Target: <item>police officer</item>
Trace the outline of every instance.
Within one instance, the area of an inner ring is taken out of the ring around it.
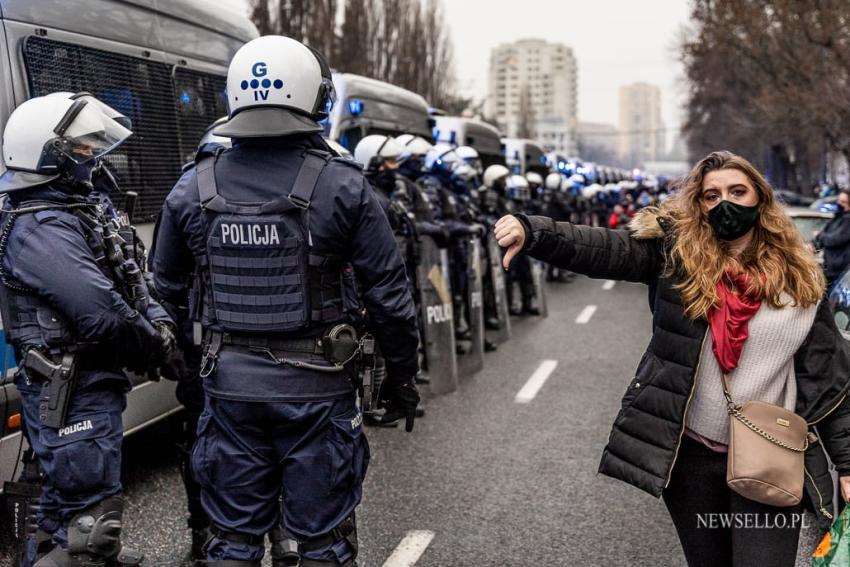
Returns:
[[[539,214],[546,215],[558,222],[570,222],[573,217],[573,208],[570,202],[575,200],[571,197],[570,190],[573,184],[559,173],[553,172],[545,177],[544,188],[543,210]],[[547,265],[547,281],[554,282],[570,282],[575,275],[551,265]]]
[[[419,182],[430,202],[435,218],[445,226],[450,236],[449,256],[450,264],[450,280],[453,297],[453,308],[456,338],[459,342],[457,346],[459,355],[466,353],[466,348],[461,342],[471,340],[471,331],[468,320],[465,316],[468,291],[468,272],[469,254],[468,241],[475,232],[470,223],[464,221],[464,211],[455,192],[457,178],[452,177],[454,170],[461,162],[453,147],[447,144],[440,143],[433,146],[426,155],[424,162],[425,173],[420,177]]]
[[[511,314],[516,316],[523,315],[537,316],[541,314],[540,310],[533,305],[535,290],[531,259],[527,257],[519,262],[512,262],[507,274],[507,294]],[[507,204],[510,211],[526,211],[530,200],[529,185],[525,177],[520,175],[511,175],[506,180],[507,195],[509,199]],[[514,293],[515,283],[519,286],[522,306],[518,307],[514,304]]]
[[[202,485],[202,504],[212,520],[212,536],[205,547],[208,566],[259,566],[264,553],[263,536],[281,522],[294,543],[292,551],[302,566],[353,565],[358,550],[354,510],[360,500],[369,454],[355,397],[357,376],[351,362],[369,350],[369,338],[351,327],[365,316],[386,359],[387,377],[378,396],[389,414],[406,419],[409,431],[419,397],[413,379],[418,370],[416,316],[400,256],[388,222],[359,167],[330,153],[319,132],[334,98],[330,70],[321,54],[288,37],[266,36],[250,41],[235,54],[227,73],[229,120],[215,132],[232,139],[234,148],[203,157],[181,177],[163,205],[153,269],[157,290],[169,305],[188,309],[202,330],[203,354],[201,369],[207,399],[192,456],[193,471]]]
[[[482,183],[477,192],[481,223],[489,229],[493,228],[497,220],[508,210],[505,205],[505,180],[510,174],[509,168],[499,164],[493,164],[482,172]],[[484,279],[484,285],[485,327],[490,330],[497,330],[501,328],[497,310],[498,310],[496,283],[492,276]],[[486,249],[488,264],[494,260],[489,254],[493,253],[488,245]],[[487,238],[492,231],[488,230]]]
[[[529,187],[529,200],[526,204],[526,209],[530,215],[538,215],[543,213],[545,206],[543,195],[545,189],[543,177],[538,173],[534,171],[526,172],[525,177]]]
[[[122,368],[145,373],[170,361],[174,344],[173,326],[167,314],[149,295],[138,262],[128,254],[130,245],[118,235],[122,228],[99,196],[93,194],[92,172],[97,160],[131,136],[129,120],[90,95],[64,93],[31,99],[14,110],[4,131],[3,156],[7,170],[0,178],[0,192],[8,196],[3,208],[0,238],[0,301],[5,329],[20,366],[14,381],[22,396],[24,433],[43,470],[42,493],[37,521],[40,529],[51,536],[55,546],[35,563],[37,567],[140,565],[142,555],[121,547],[123,506],[120,478],[121,445],[123,437],[122,414],[130,384]],[[34,559],[26,556],[25,566]]]

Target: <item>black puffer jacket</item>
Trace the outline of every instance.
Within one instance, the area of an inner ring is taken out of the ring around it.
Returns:
[[[653,331],[650,343],[624,396],[601,460],[599,472],[627,482],[655,496],[661,496],[670,479],[684,431],[685,416],[693,392],[703,341],[709,339],[707,321],[686,318],[680,294],[674,288],[676,280],[664,269],[671,235],[666,221],[647,210],[636,217],[631,230],[613,230],[553,222],[550,218],[518,216],[525,226],[527,235],[524,251],[531,256],[556,266],[596,278],[623,280],[648,284],[650,306],[653,316]],[[850,350],[835,324],[829,302],[821,301],[809,335],[794,357],[798,396],[796,412],[807,420],[822,442],[812,444],[806,454],[806,491],[811,508],[825,527],[835,515],[834,488],[825,449],[841,474],[850,474],[850,401],[846,398],[850,383]]]

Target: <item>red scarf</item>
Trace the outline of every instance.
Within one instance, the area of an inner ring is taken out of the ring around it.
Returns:
[[[748,336],[748,323],[761,306],[762,300],[746,296],[746,290],[750,282],[750,277],[743,273],[735,274],[727,271],[717,284],[717,291],[721,301],[720,306],[709,311],[708,316],[713,342],[713,351],[722,372],[728,374],[737,367],[744,344]],[[725,281],[730,281],[735,285],[735,290],[731,290]]]

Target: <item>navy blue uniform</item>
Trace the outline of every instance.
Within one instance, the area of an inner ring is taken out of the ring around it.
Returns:
[[[359,504],[369,453],[355,401],[354,370],[347,364],[343,372],[330,373],[279,363],[270,354],[224,343],[203,383],[208,399],[198,427],[198,438],[193,453],[193,469],[203,489],[202,502],[212,521],[214,536],[207,546],[207,559],[259,560],[263,554],[262,537],[278,524],[281,514],[279,498],[283,501],[282,524],[297,540],[320,543],[306,546],[305,558],[344,563],[357,552],[345,539],[328,538]],[[418,373],[416,315],[401,257],[388,222],[359,167],[341,159],[329,159],[320,172],[306,216],[310,263],[307,278],[311,303],[309,326],[283,334],[271,328],[251,335],[291,339],[321,336],[331,324],[352,321],[364,313],[385,357],[389,380],[408,382]],[[209,262],[208,213],[201,209],[198,167],[187,170],[164,202],[153,265],[156,287],[164,303],[188,309],[204,321],[207,337],[221,329],[221,322],[203,315],[210,307],[198,305],[196,268]],[[240,143],[219,155],[213,169],[219,195],[229,203],[268,203],[290,194],[312,141],[302,138],[294,140],[270,139]],[[263,259],[262,243],[273,241],[266,233],[241,234],[242,249],[255,248],[255,258]],[[287,354],[287,358],[328,366],[321,354],[306,352]],[[362,306],[352,304],[349,294],[339,294],[340,285],[359,288]],[[221,262],[247,267],[257,272],[263,263],[250,259]],[[227,297],[231,305],[244,304],[244,297]],[[218,242],[234,238],[229,227]],[[247,320],[266,321],[249,313]]]
[[[4,228],[10,220],[9,210],[36,204],[53,203],[57,208],[17,215],[12,226],[2,265],[11,282],[34,291],[22,292],[0,285],[5,328],[19,362],[26,347],[37,347],[55,357],[68,352],[77,352],[79,371],[64,428],[56,429],[45,426],[39,421],[39,398],[41,382],[21,368],[14,381],[22,395],[24,433],[38,457],[44,476],[39,526],[63,546],[67,545],[65,526],[75,514],[121,491],[120,476],[121,441],[123,436],[122,415],[129,383],[121,367],[145,369],[152,354],[161,348],[160,335],[150,322],[170,320],[164,310],[155,302],[150,303],[146,313],[140,315],[117,291],[114,272],[105,264],[98,232],[72,212],[59,208],[67,204],[96,203],[45,185],[10,194],[2,216]]]

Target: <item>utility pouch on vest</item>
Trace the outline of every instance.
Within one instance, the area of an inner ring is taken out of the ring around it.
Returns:
[[[230,203],[219,194],[215,179],[214,168],[218,154],[199,161],[197,177],[201,206],[205,213],[207,231],[206,266],[203,277],[202,320],[205,327],[216,325],[224,331],[236,333],[287,332],[303,330],[311,323],[311,306],[308,279],[309,251],[311,240],[309,229],[309,206],[317,180],[326,163],[325,157],[307,152],[290,193],[268,202],[254,204]]]

